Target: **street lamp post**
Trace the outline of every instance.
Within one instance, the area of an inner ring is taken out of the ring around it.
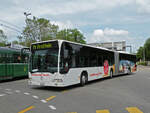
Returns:
[[[24,12],[25,17],[26,15],[26,20],[25,21],[28,28],[29,28],[28,17],[28,16],[32,14],[30,13]],[[27,47],[27,42],[25,40],[25,44]]]

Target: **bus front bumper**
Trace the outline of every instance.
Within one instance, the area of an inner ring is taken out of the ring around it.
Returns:
[[[44,81],[46,82],[41,81],[37,81],[29,80],[28,83],[29,85],[36,86],[46,86],[59,87],[66,87],[67,85],[68,84],[64,84],[63,82],[56,82]]]

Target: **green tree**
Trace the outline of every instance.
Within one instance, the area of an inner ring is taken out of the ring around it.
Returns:
[[[29,46],[30,44],[30,43],[39,41],[43,41],[47,40],[56,39],[56,37],[58,30],[59,27],[57,25],[51,24],[49,20],[43,18],[39,18],[33,17],[33,19],[26,19],[26,26],[24,30],[23,31],[23,36],[21,40],[23,41],[21,42],[26,42],[26,45]]]
[[[8,41],[7,42],[7,37],[4,33],[3,30],[0,30],[0,46],[6,46],[6,45]]]
[[[80,43],[85,44],[86,43],[84,35],[77,29],[62,29],[64,30],[60,30],[57,34],[57,39],[61,39],[71,41]]]
[[[150,61],[150,38],[148,38],[145,43],[144,45],[145,57],[147,61]]]
[[[12,41],[13,44],[18,44],[20,43],[16,40]]]
[[[138,60],[143,59],[143,61],[145,56],[145,60],[150,61],[150,38],[148,38],[145,43],[144,46],[139,48],[136,55]]]
[[[136,56],[138,61],[143,59],[143,49],[144,51],[143,47],[140,47],[137,52]]]
[[[51,24],[52,23],[48,20],[43,18],[39,18],[33,17],[33,19],[26,19],[26,26],[23,31],[23,36],[18,36],[19,42],[22,45],[30,46],[31,43],[39,41],[44,41],[48,40],[61,39],[75,42],[82,43],[86,43],[85,40],[85,38],[83,34],[77,29],[67,29],[59,30],[59,27],[57,25]]]

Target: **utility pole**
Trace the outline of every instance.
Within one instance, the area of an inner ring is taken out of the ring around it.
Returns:
[[[26,15],[26,20],[25,21],[28,28],[29,28],[28,17],[28,16],[32,14],[30,13],[24,12],[25,17]],[[27,42],[25,40],[25,46],[27,46]]]

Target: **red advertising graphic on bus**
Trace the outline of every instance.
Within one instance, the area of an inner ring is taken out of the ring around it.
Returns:
[[[109,69],[109,67],[108,60],[105,60],[104,63],[104,74],[107,75],[108,75]]]

